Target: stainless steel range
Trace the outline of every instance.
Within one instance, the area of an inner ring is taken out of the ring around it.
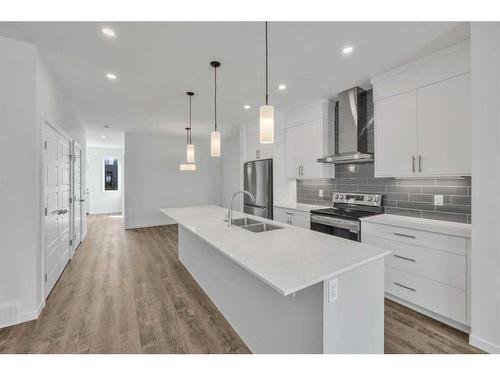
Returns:
[[[333,207],[329,208],[311,211],[310,224],[312,230],[330,234],[356,241],[361,241],[361,229],[360,218],[373,215],[380,214],[383,212],[382,201],[382,195],[378,194],[350,193],[338,192],[334,192],[332,197]]]

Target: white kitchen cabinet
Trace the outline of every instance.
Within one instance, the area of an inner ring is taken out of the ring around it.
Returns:
[[[470,74],[464,74],[417,90],[418,110],[418,154],[420,158],[420,175],[467,175],[471,173],[471,154],[470,103]]]
[[[286,131],[286,177],[298,179],[329,178],[334,178],[334,172],[333,165],[318,162],[317,159],[326,155],[328,151],[325,142],[325,131],[324,126],[328,126],[323,119],[319,119],[299,125],[287,128]]]
[[[470,65],[469,61],[470,49],[468,43],[464,42],[456,46],[372,79],[374,93],[375,147],[375,177],[417,177],[462,176],[471,174],[470,115]]]
[[[406,93],[386,98],[377,102],[374,108],[375,112],[375,173],[378,176],[410,176],[416,172],[416,158],[418,154],[417,139],[418,141],[417,120],[417,104],[416,91],[412,91]]]
[[[466,237],[437,232],[438,227],[430,225],[430,219],[410,218],[402,218],[400,223],[394,215],[380,215],[390,216],[397,225],[380,224],[384,221],[376,216],[362,220],[362,242],[371,245],[390,250],[391,254],[385,259],[385,287],[386,297],[465,331],[470,323],[470,287],[468,279],[470,243]],[[423,223],[433,228],[434,232],[417,229]],[[449,226],[460,227],[468,224],[450,223]]]
[[[247,150],[246,161],[250,161],[254,160],[265,159],[273,158],[273,144],[260,144],[259,133],[255,133],[247,135],[247,140],[246,144]]]
[[[274,206],[273,211],[274,220],[277,221],[288,224],[298,226],[303,228],[310,229],[310,214],[309,212],[278,207]]]

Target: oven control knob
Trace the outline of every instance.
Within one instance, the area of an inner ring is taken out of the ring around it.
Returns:
[[[345,198],[344,197],[342,194],[338,197],[341,199]]]
[[[335,199],[338,199],[339,197],[339,195],[337,194],[335,194]]]
[[[367,200],[370,202],[372,201],[372,197],[370,195]]]

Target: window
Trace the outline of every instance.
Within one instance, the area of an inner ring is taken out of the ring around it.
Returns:
[[[104,160],[104,191],[118,191],[118,159],[114,158],[106,157]]]

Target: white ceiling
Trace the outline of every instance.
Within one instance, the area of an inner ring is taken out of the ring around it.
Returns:
[[[104,125],[110,125],[110,131],[125,131],[183,135],[188,115],[188,100],[185,92],[192,89],[196,94],[193,99],[193,137],[207,136],[213,124],[213,71],[208,62],[215,59],[223,62],[219,72],[219,127],[225,136],[235,133],[238,123],[257,118],[258,108],[264,101],[264,23],[246,22],[127,22],[109,23],[53,22],[0,23],[0,34],[21,38],[39,45],[50,67],[66,94],[71,100],[86,127],[98,137]],[[334,97],[338,92],[355,85],[367,86],[371,77],[406,62],[469,37],[469,23],[436,22],[420,23],[358,22],[274,22],[269,24],[270,100],[277,110],[285,111],[322,97]],[[112,41],[100,33],[101,26],[110,26],[118,34]],[[341,50],[344,45],[354,45],[354,53],[349,56],[342,55]],[[107,72],[117,73],[118,80],[112,83],[104,78]],[[277,91],[277,85],[284,82],[287,86],[286,91]],[[243,110],[243,104],[251,104],[252,110]]]

